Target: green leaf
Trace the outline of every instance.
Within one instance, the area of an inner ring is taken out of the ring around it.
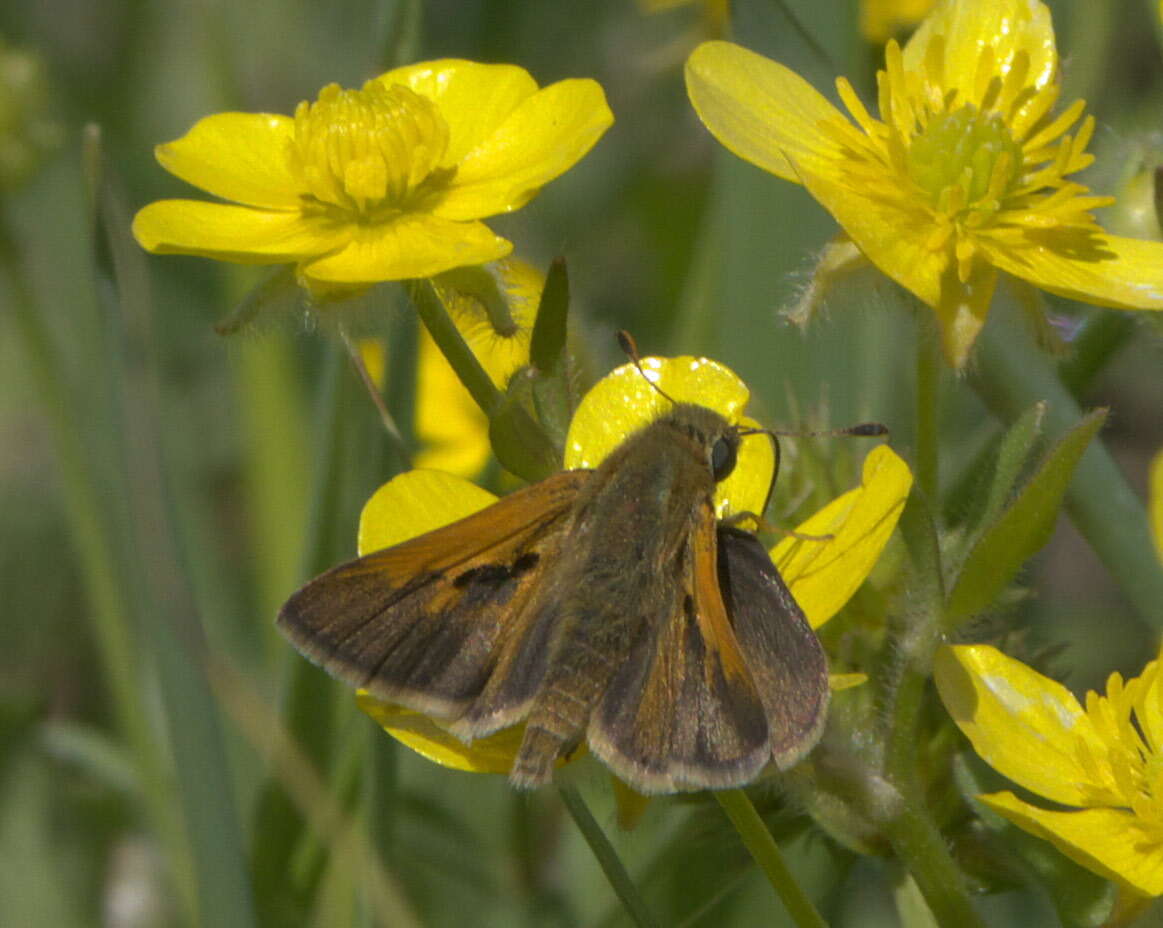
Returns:
[[[1004,436],[999,447],[993,476],[982,512],[976,524],[980,527],[989,526],[998,516],[1013,490],[1015,484],[1041,433],[1046,407],[1045,402],[1038,402],[1025,412]]]
[[[1085,417],[1059,440],[1042,461],[1035,473],[1006,510],[988,524],[970,551],[952,588],[945,610],[946,623],[953,625],[987,607],[1013,578],[1023,563],[1049,540],[1061,502],[1082,454],[1105,420],[1107,410],[1096,410]]]
[[[1076,527],[1094,549],[1130,601],[1145,626],[1158,630],[1163,624],[1163,571],[1154,549],[1142,500],[1129,484],[1124,473],[1101,443],[1096,443],[1083,456],[1078,465],[1076,478],[1067,491],[1067,510]],[[988,325],[982,330],[970,383],[994,414],[1011,423],[1035,401],[1047,400],[1046,430],[1053,435],[1064,431],[1079,415],[1077,402],[1016,320],[1007,319],[1005,301],[996,297]],[[1157,313],[1139,313],[1145,324],[1163,322]]]

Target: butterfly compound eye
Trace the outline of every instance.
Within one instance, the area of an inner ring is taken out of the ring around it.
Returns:
[[[727,478],[732,472],[736,464],[737,454],[737,440],[725,437],[718,437],[711,448],[710,463],[713,478],[717,484]]]

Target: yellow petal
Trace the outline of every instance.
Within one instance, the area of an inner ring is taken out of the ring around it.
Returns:
[[[142,247],[154,253],[175,253],[199,255],[245,263],[276,263],[297,260],[331,251],[343,246],[350,234],[348,227],[330,223],[321,217],[306,219],[296,212],[272,211],[228,204],[189,200],[160,200],[147,205],[138,212],[133,221],[133,234]]]
[[[839,611],[871,571],[896,525],[912,484],[912,475],[906,463],[885,444],[871,450],[864,462],[861,487],[842,495],[797,527],[796,532],[813,535],[832,535],[828,541],[810,541],[787,536],[771,550],[772,559],[813,627],[818,627]]]
[[[943,37],[945,48],[942,68],[933,81],[941,92],[956,88],[961,94],[960,100],[977,104],[981,101],[977,78],[979,61],[983,48],[992,48],[996,73],[1004,75],[1011,70],[1018,55],[1024,53],[1029,56],[1029,75],[1026,83],[1040,88],[1056,78],[1058,61],[1050,12],[1043,3],[1026,0],[955,0],[939,5],[934,13],[924,21],[903,49],[905,70],[924,71],[929,48],[936,36]]]
[[[356,283],[427,277],[460,266],[485,263],[506,256],[512,249],[512,244],[494,233],[481,222],[456,222],[427,214],[404,214],[389,222],[352,226],[352,240],[339,252],[306,264],[302,270],[304,276],[322,281]]]
[[[462,158],[447,193],[434,208],[435,214],[452,219],[475,219],[516,209],[528,202],[541,186],[565,172],[588,152],[614,120],[601,88],[595,81],[585,79],[562,81],[545,88],[521,103],[496,130]]]
[[[395,477],[380,487],[366,503],[361,513],[358,535],[358,551],[362,555],[391,546],[461,519],[496,502],[497,497],[463,478],[435,470],[411,470]]]
[[[935,660],[935,680],[946,709],[979,754],[990,766],[1029,790],[1059,803],[1086,806],[1095,790],[1109,791],[1109,784],[1093,782],[1091,773],[1079,760],[1080,753],[1104,754],[1104,747],[1082,707],[1067,688],[987,645],[940,647]]]
[[[1163,309],[1163,243],[1102,234],[1082,235],[1068,231],[1040,235],[1029,231],[1021,242],[1003,244],[985,238],[979,247],[998,268],[1056,294],[1097,305],[1131,309]]]
[[[615,448],[633,433],[671,410],[671,402],[660,395],[631,363],[614,369],[585,395],[573,417],[566,442],[564,466],[568,469],[596,467]],[[726,366],[704,358],[680,357],[671,359],[643,358],[642,367],[661,389],[678,402],[696,403],[717,411],[731,422],[752,427],[754,423],[742,415],[750,394],[745,384]],[[715,500],[718,517],[744,512],[763,513],[776,463],[772,442],[764,435],[745,437],[740,447],[736,467],[730,476],[718,485]]]
[[[1157,551],[1161,562],[1163,562],[1163,450],[1155,455],[1150,466],[1148,493],[1148,503],[1150,523]]]
[[[1051,842],[1068,857],[1090,870],[1149,896],[1163,895],[1163,830],[1158,823],[1146,823],[1124,809],[1097,808],[1071,812],[1045,810],[1024,802],[1008,791],[979,797],[980,801],[1019,827]]]
[[[834,692],[844,690],[865,684],[869,679],[868,675],[864,673],[855,672],[853,673],[829,673],[829,688]]]
[[[485,64],[459,59],[441,59],[404,66],[387,72],[374,79],[388,88],[394,84],[401,84],[436,103],[450,131],[450,138],[443,162],[450,166],[456,164],[472,149],[490,137],[521,102],[537,92],[537,84],[527,71],[515,65],[499,64]]]
[[[912,292],[927,305],[936,308],[942,297],[942,277],[948,262],[947,251],[928,247],[934,227],[929,213],[907,197],[892,195],[886,187],[885,196],[869,197],[868,191],[851,182],[842,165],[824,172],[803,164],[798,178],[808,190],[837,221],[865,256],[884,273]]]
[[[789,68],[732,43],[712,40],[697,47],[687,60],[685,71],[688,95],[700,119],[716,139],[736,155],[784,179],[799,183],[801,170],[826,170],[825,165],[840,163],[843,154],[834,136],[821,130],[821,122],[844,118],[828,100]]]
[[[375,720],[386,732],[423,757],[442,766],[471,772],[508,774],[524,733],[524,725],[501,730],[490,736],[465,743],[450,733],[437,722],[417,712],[393,704],[381,702],[362,689],[355,694],[359,708]]]
[[[942,277],[941,297],[935,308],[942,348],[949,363],[958,370],[964,367],[976,338],[985,322],[996,286],[997,270],[989,264],[978,260],[974,265],[968,280],[961,281],[954,267],[948,267]]]
[[[297,210],[299,206],[299,188],[289,169],[285,152],[287,142],[293,134],[293,119],[275,114],[227,112],[208,116],[200,120],[180,139],[155,147],[157,160],[171,173],[209,193],[247,205],[277,209]]]
[[[916,24],[933,8],[934,0],[860,0],[860,31],[865,40],[872,43],[884,43],[899,29]]]

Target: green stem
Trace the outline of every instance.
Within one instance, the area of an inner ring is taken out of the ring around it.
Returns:
[[[939,476],[938,437],[940,394],[940,378],[943,361],[936,326],[931,313],[924,309],[918,313],[916,373],[915,476],[917,484],[933,506],[939,498],[940,481]]]
[[[795,879],[787,865],[781,850],[745,792],[741,789],[719,790],[714,794],[754,860],[760,867],[795,923],[800,928],[826,928],[826,923]]]
[[[432,338],[476,403],[490,420],[501,407],[504,398],[465,341],[452,320],[429,279],[407,281],[406,290],[412,303]]]
[[[964,877],[950,853],[944,837],[936,827],[927,811],[918,802],[901,794],[902,807],[899,814],[885,824],[884,828],[897,857],[913,877],[937,923],[962,928],[984,928],[985,923],[972,905]],[[918,788],[919,784],[913,783],[910,788]]]
[[[925,785],[919,774],[917,751],[920,735],[920,719],[925,703],[934,652],[939,642],[945,596],[940,546],[928,496],[918,491],[911,496],[899,523],[912,563],[912,582],[907,599],[913,607],[895,619],[885,643],[881,674],[883,715],[887,723],[884,740],[883,785],[866,805],[890,841],[899,860],[909,870],[939,924],[971,927],[983,924],[973,907],[964,877],[953,858],[925,802]]]
[[[559,795],[582,835],[633,923],[641,928],[656,928],[658,924],[638,892],[616,851],[596,821],[578,790],[574,786],[558,786]]]

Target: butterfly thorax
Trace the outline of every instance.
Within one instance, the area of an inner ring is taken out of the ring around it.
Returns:
[[[570,557],[564,560],[550,582],[558,623],[549,647],[549,667],[528,723],[530,732],[514,773],[524,763],[529,781],[541,779],[561,749],[583,734],[591,711],[629,647],[636,645],[636,636],[651,635],[658,603],[673,595],[677,577],[686,573],[692,527],[699,514],[712,506],[716,482],[709,461],[713,443],[735,432],[722,416],[702,407],[678,403],[673,411],[651,423],[621,444],[600,466],[578,500],[569,532]]]

